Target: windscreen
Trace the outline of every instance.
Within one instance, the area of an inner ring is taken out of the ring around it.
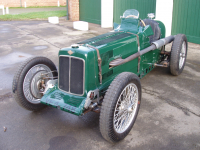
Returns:
[[[123,15],[123,18],[133,18],[138,19],[139,17],[139,12],[137,10],[133,9],[128,9],[130,10],[126,10]]]

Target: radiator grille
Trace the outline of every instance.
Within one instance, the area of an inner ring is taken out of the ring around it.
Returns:
[[[92,45],[97,46],[98,46],[112,42],[116,40],[130,36],[132,35],[128,33],[123,33],[115,36],[112,36],[103,40],[98,41],[94,43],[92,43]]]
[[[69,92],[69,57],[60,57],[59,60],[59,88],[65,91]]]
[[[81,59],[75,57],[71,57],[61,56],[59,58],[59,87],[60,89],[73,94],[82,95],[84,92],[84,61]]]
[[[84,69],[83,65],[83,61],[79,59],[71,58],[71,74],[70,79],[71,77],[70,84],[70,91],[71,93],[82,94],[83,92],[83,67]]]
[[[86,40],[78,43],[76,44],[84,44],[88,43],[101,39],[101,38],[105,38],[115,34],[119,32],[109,32],[104,34],[91,38]]]

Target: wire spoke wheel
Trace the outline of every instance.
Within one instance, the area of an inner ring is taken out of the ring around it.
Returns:
[[[182,48],[180,53],[179,64],[179,68],[180,70],[183,66],[185,61],[186,53],[186,45],[185,40],[182,45]]]
[[[137,109],[138,97],[138,90],[136,85],[132,83],[131,83],[127,85],[122,92],[119,97],[115,108],[114,115],[113,123],[115,131],[118,133],[123,133],[130,125],[135,115]]]
[[[128,134],[132,128],[136,120],[140,105],[141,99],[141,85],[140,80],[137,75],[134,74],[129,72],[124,72],[120,74],[112,81],[105,95],[105,97],[102,104],[100,115],[100,130],[103,137],[108,141],[112,143],[117,142],[125,138]]]
[[[188,45],[186,36],[183,34],[180,34],[176,35],[174,40],[172,46],[170,57],[170,71],[172,75],[177,76],[181,74],[184,68],[186,61]]]

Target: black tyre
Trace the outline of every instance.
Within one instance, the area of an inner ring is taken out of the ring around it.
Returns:
[[[100,131],[103,137],[108,141],[112,143],[117,142],[125,138],[128,134],[132,128],[137,117],[141,101],[141,85],[140,80],[135,74],[127,72],[126,72],[119,74],[113,81],[109,87],[105,95],[105,97],[103,101],[100,116]]]
[[[172,75],[176,76],[182,73],[183,70],[186,62],[187,53],[188,45],[186,36],[183,34],[180,34],[176,35],[176,36],[172,45],[171,53],[170,58],[170,71]]]
[[[31,111],[36,111],[41,109],[47,106],[42,104],[41,105],[40,100],[43,95],[44,94],[40,93],[44,91],[44,87],[41,85],[43,85],[50,79],[57,76],[57,71],[56,67],[53,62],[49,59],[45,57],[35,57],[28,59],[24,62],[21,65],[17,71],[14,77],[13,82],[13,89],[14,97],[18,104],[24,108]]]

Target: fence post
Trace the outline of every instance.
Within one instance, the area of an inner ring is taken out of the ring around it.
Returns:
[[[9,14],[9,7],[6,7],[6,14]]]
[[[2,9],[2,14],[5,15],[4,5],[0,5],[0,9]]]

